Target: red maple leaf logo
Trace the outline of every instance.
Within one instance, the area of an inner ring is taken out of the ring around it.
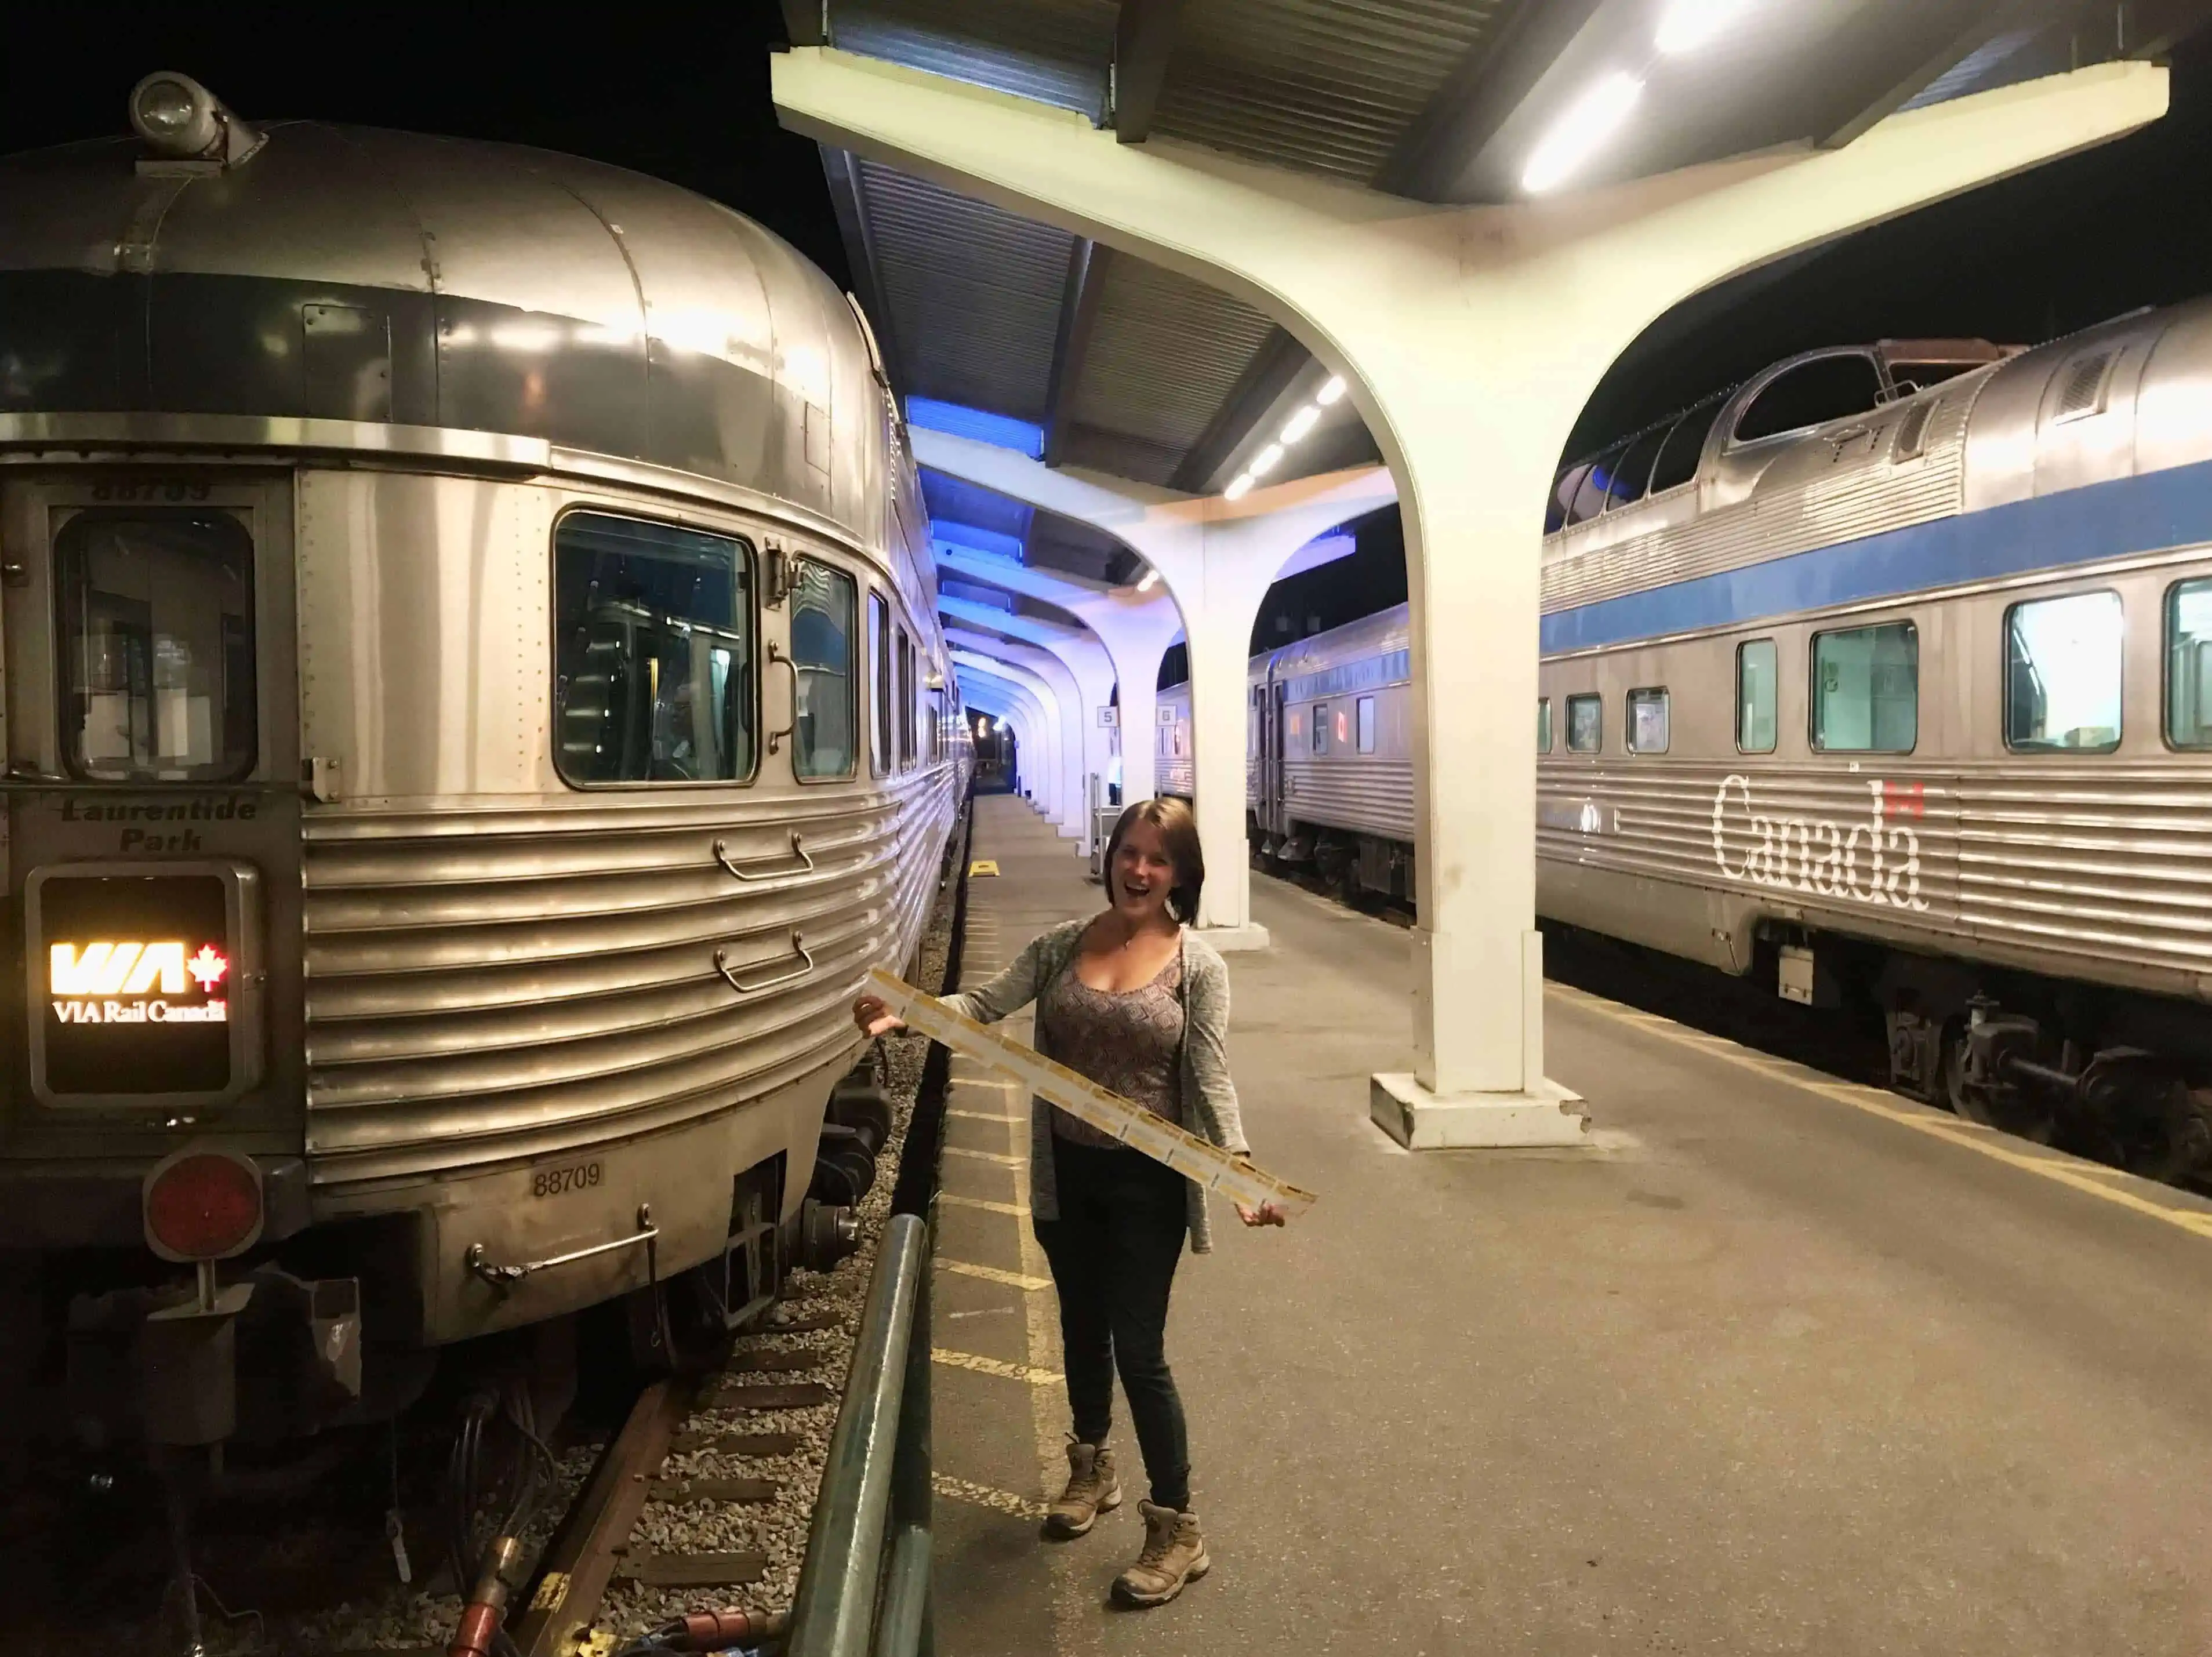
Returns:
[[[186,962],[187,969],[199,983],[204,993],[210,993],[228,972],[229,963],[225,956],[215,951],[210,945],[204,944],[201,950]]]

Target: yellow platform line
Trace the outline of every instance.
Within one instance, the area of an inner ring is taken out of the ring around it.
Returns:
[[[2052,1152],[2036,1156],[2010,1148],[2004,1136],[1929,1107],[1917,1107],[1875,1089],[1820,1078],[1729,1041],[1680,1027],[1583,991],[1553,983],[1551,992],[1600,1016],[1741,1068],[1980,1154],[2018,1169],[2166,1223],[2196,1236],[2212,1238],[2212,1213],[2160,1203],[2111,1181],[2116,1174],[2135,1184],[2134,1175]]]
[[[1006,1168],[1019,1168],[1026,1165],[1027,1157],[967,1149],[963,1147],[945,1146],[944,1151],[946,1156],[987,1162]]]
[[[940,1193],[937,1200],[942,1204],[1017,1217],[1027,1217],[1029,1211],[1025,1206],[988,1199],[966,1197],[949,1193]]]
[[[1047,1513],[1046,1504],[1042,1502],[942,1473],[933,1474],[933,1490],[937,1496],[1031,1520],[1042,1520]]]
[[[1053,1287],[1049,1280],[998,1268],[939,1256],[935,1264],[955,1273],[1016,1288],[1030,1292],[1042,1291]]]
[[[949,1108],[946,1114],[951,1118],[1009,1124],[1026,1123],[1028,1118],[1015,1114],[978,1112]]]
[[[932,1358],[935,1363],[1025,1382],[1036,1387],[1063,1385],[1065,1378],[1058,1372],[978,1355],[933,1347]]]

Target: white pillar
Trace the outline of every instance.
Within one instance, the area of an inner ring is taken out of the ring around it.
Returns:
[[[1032,797],[1045,816],[1057,823],[1060,820],[1068,770],[1065,763],[1060,699],[1051,684],[1029,669],[987,653],[956,647],[950,652],[966,683],[981,676],[1000,681],[1026,699],[1035,707],[1036,752],[1030,772]]]
[[[1079,804],[1083,814],[1081,849],[1086,856],[1091,853],[1090,778],[1109,776],[1113,732],[1100,721],[1098,712],[1109,707],[1116,678],[1111,658],[1094,634],[1079,627],[1065,627],[1030,616],[1001,610],[990,605],[939,596],[939,615],[951,622],[1006,638],[1019,640],[1047,650],[1060,661],[1074,681],[1079,722],[1082,728],[1083,791]]]
[[[1034,804],[1035,774],[1039,770],[1045,749],[1040,732],[1040,711],[1035,702],[1024,692],[1006,682],[978,675],[963,676],[963,689],[972,689],[969,703],[1013,727],[1017,744],[1016,768],[1008,782],[1018,793],[1025,779],[1029,781]]]
[[[1153,738],[1158,674],[1164,654],[1185,624],[1172,597],[1163,586],[1146,594],[1133,588],[1109,589],[999,559],[939,549],[940,571],[1043,600],[1076,616],[1098,638],[1115,665],[1119,691],[1123,804],[1153,797],[1155,789]]]
[[[1055,705],[1059,779],[1052,816],[1063,837],[1081,840],[1085,813],[1081,693],[1073,677],[1061,659],[1041,647],[994,637],[953,624],[945,628],[946,641],[978,657],[1003,661],[1031,675],[1049,689]]]
[[[787,127],[1227,289],[1270,315],[1346,382],[1399,482],[1407,549],[1415,686],[1419,926],[1414,998],[1415,1076],[1376,1082],[1376,1118],[1417,1144],[1520,1143],[1577,1136],[1542,1076],[1540,946],[1534,925],[1534,730],[1541,513],[1553,467],[1573,423],[1602,373],[1645,326],[1686,297],[1775,258],[2132,130],[2165,112],[2166,71],[2142,62],[2112,64],[1893,115],[1841,149],[1792,146],[1573,196],[1499,206],[1434,207],[1165,140],[1125,146],[1079,115],[921,72],[812,47],[773,59],[773,91]]]
[[[1221,949],[1266,948],[1267,933],[1250,918],[1246,812],[1246,690],[1251,631],[1266,591],[1300,550],[1328,530],[1396,501],[1396,485],[1386,468],[1363,467],[1253,489],[1239,500],[1193,495],[1073,468],[1053,469],[1012,449],[933,431],[916,430],[912,436],[919,464],[1091,525],[1121,538],[1156,569],[1186,620],[1191,673],[1195,810],[1207,873],[1199,915],[1201,931]]]

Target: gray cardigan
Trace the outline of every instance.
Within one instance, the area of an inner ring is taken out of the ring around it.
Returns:
[[[1185,1021],[1178,1075],[1183,1127],[1216,1145],[1242,1155],[1249,1150],[1242,1132],[1238,1102],[1226,1062],[1225,1037],[1231,1008],[1227,968],[1213,947],[1185,927],[1180,934],[1182,972],[1179,994]],[[1042,997],[1046,989],[1071,966],[1089,917],[1057,926],[1033,939],[1006,969],[987,983],[971,991],[944,998],[944,1005],[983,1024],[995,1023]],[[1044,1099],[1031,1098],[1030,1211],[1036,1219],[1058,1218],[1050,1106]],[[1188,1211],[1193,1253],[1211,1252],[1212,1241],[1205,1188],[1188,1181]],[[1053,1057],[1041,1024],[1035,1033],[1035,1048],[1046,1058]]]

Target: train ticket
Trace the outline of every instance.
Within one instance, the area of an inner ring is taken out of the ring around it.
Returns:
[[[1272,1202],[1289,1217],[1302,1214],[1316,1200],[1316,1195],[1270,1176],[1133,1102],[1115,1094],[1018,1042],[1006,1039],[878,968],[870,971],[872,987],[910,1028],[976,1062],[1003,1071],[1070,1114],[1249,1209]]]

